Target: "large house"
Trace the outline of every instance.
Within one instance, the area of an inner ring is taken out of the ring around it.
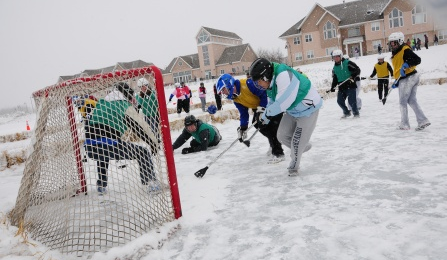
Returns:
[[[361,0],[324,7],[316,3],[307,15],[278,37],[286,41],[287,55],[287,63],[293,66],[329,60],[332,50],[341,49],[343,53],[352,57],[357,52],[360,56],[377,53],[377,48],[379,44],[387,51],[388,37],[391,33],[399,31],[403,32],[406,39],[420,38],[424,43],[424,34],[428,35],[429,45],[433,44],[434,35],[438,34],[439,42],[447,42],[447,25],[435,22],[432,15],[428,14],[425,6],[408,0]]]
[[[225,73],[238,74],[243,74],[248,70],[251,64],[257,57],[250,44],[242,44],[243,40],[237,34],[230,32],[205,27],[201,27],[196,36],[197,47],[198,53],[176,57],[172,60],[168,66],[162,71],[163,75],[163,80],[165,84],[171,84],[183,81],[186,82],[199,79],[208,79],[215,78]]]

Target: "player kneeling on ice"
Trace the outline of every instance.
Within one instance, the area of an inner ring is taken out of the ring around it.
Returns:
[[[259,58],[253,62],[250,68],[250,74],[256,86],[266,90],[269,100],[268,104],[265,111],[259,118],[259,124],[267,124],[270,118],[279,114],[285,112],[280,122],[277,134],[277,137],[280,142],[291,149],[291,161],[288,168],[289,176],[297,176],[302,154],[311,148],[310,138],[315,128],[320,108],[323,104],[323,100],[316,90],[311,84],[310,80],[287,65],[271,62],[263,58]]]
[[[192,135],[193,139],[190,143],[191,147],[183,148],[182,150],[182,154],[195,153],[193,152],[207,151],[208,147],[217,146],[222,138],[218,130],[215,126],[205,123],[198,119],[196,119],[194,115],[190,115],[185,117],[184,123],[185,127],[180,135],[173,144],[173,148],[174,150],[181,147]]]
[[[235,79],[229,74],[223,74],[218,79],[216,85],[218,93],[220,92],[229,99],[233,101],[239,112],[240,116],[240,126],[237,128],[239,141],[243,143],[246,138],[249,121],[249,109],[253,109],[254,114],[252,122],[253,124],[258,116],[264,111],[267,104],[267,95],[265,90],[261,88],[257,88],[251,78],[247,79]],[[281,144],[277,138],[277,132],[283,113],[279,113],[271,118],[269,123],[264,125],[258,124],[253,125],[268,139],[270,145],[271,153],[273,157],[268,163],[275,163],[285,160],[283,150]]]

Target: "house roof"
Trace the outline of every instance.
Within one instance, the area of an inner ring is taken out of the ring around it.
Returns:
[[[324,7],[322,8],[333,15],[340,20],[339,26],[343,26],[362,23],[376,20],[383,19],[383,9],[388,5],[391,0],[358,0],[360,1],[347,2],[340,4]],[[279,38],[295,35],[300,33],[301,27],[307,18],[307,16],[303,18],[296,24],[283,33]],[[322,5],[316,4],[312,9],[309,14],[317,7]]]
[[[173,58],[168,66],[163,70],[162,69],[162,74],[168,74],[172,72],[172,69],[179,59],[183,60],[186,64],[192,68],[190,69],[196,69],[200,68],[199,58],[198,53],[194,53],[196,54],[192,54],[183,56],[179,56],[175,58]]]
[[[249,46],[249,44],[243,44],[241,45],[233,46],[225,48],[222,54],[216,64],[216,65],[229,64],[233,63],[234,62],[239,62],[241,61],[244,54]]]
[[[211,28],[202,26],[202,28],[209,32],[212,35],[229,38],[238,39],[242,40],[243,39],[236,34],[232,32],[225,31]],[[200,30],[199,31],[200,33]]]
[[[110,66],[98,69],[94,69],[84,70],[83,72],[76,74],[73,75],[59,76],[58,81],[58,83],[68,80],[89,76],[111,72],[118,70],[129,69],[137,68],[146,67],[153,65],[153,63],[148,63],[141,60],[135,60],[137,61],[127,62],[119,62],[115,65],[114,66]]]

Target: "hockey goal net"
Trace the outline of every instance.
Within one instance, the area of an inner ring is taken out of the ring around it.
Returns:
[[[86,255],[121,245],[181,216],[181,209],[162,77],[159,69],[153,66],[122,70],[64,81],[33,93],[37,109],[37,118],[28,159],[25,168],[15,207],[10,213],[11,223],[20,227],[34,239],[41,242],[51,248],[66,253]]]

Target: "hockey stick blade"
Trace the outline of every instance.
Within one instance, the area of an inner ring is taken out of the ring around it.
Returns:
[[[248,147],[250,147],[250,142],[251,141],[247,140],[242,142]]]
[[[209,167],[210,166],[207,166],[194,173],[194,175],[198,178],[202,178],[205,174]]]

